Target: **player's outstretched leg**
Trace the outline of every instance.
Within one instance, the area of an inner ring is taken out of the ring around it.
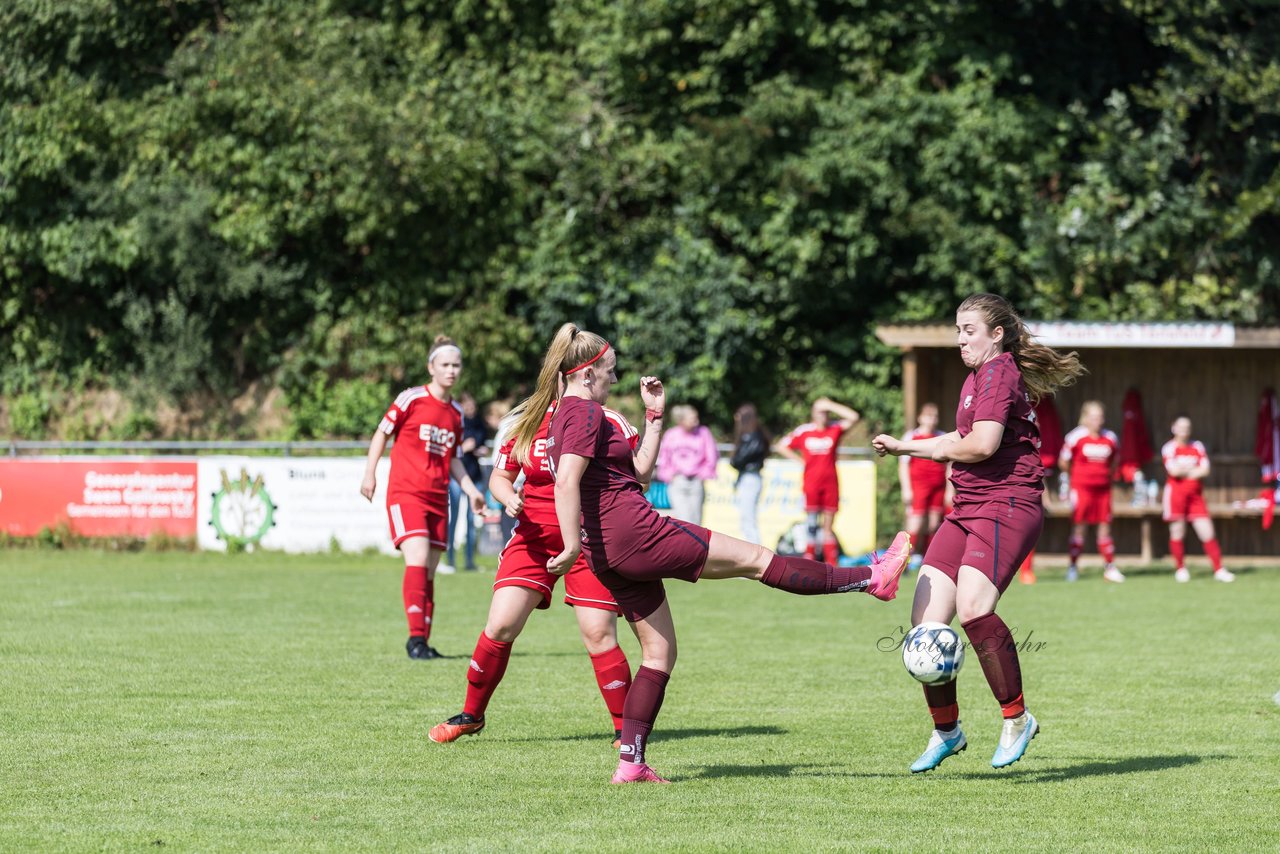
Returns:
[[[745,576],[754,578],[769,586],[800,595],[819,595],[850,592],[865,592],[884,601],[892,600],[896,596],[899,580],[909,561],[911,546],[910,536],[900,531],[890,546],[869,566],[837,566],[797,557],[787,557],[775,554],[766,549],[713,532],[710,551],[703,573],[704,578]]]

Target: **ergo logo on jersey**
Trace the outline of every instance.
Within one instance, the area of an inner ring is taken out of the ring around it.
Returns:
[[[420,440],[441,446],[446,449],[452,448],[456,442],[456,437],[453,431],[429,424],[421,424],[419,430],[419,436]]]

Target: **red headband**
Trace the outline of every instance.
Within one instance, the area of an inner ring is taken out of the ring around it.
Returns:
[[[606,341],[600,350],[593,357],[569,370],[564,372],[566,376],[570,375],[591,365],[601,358],[609,349],[609,345]]]

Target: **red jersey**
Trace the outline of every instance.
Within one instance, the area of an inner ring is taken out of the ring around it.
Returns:
[[[1035,413],[1019,369],[1011,353],[1002,353],[972,372],[964,383],[956,416],[957,431],[962,438],[970,433],[976,421],[994,421],[1004,426],[999,447],[988,459],[975,463],[953,462],[951,479],[956,491],[956,504],[1008,499],[1041,502],[1043,467],[1039,454],[1040,442]]]
[[[908,470],[909,479],[913,486],[920,487],[936,487],[946,483],[946,464],[921,458],[909,457]],[[945,435],[942,431],[928,431],[918,429],[907,432],[903,437],[903,441],[927,440]]]
[[[579,397],[565,397],[560,402],[549,424],[546,451],[553,475],[563,454],[573,454],[589,459],[580,483],[583,545],[589,554],[592,569],[598,573],[625,560],[647,542],[656,538],[664,522],[645,497],[645,488],[638,480],[633,461],[634,429],[629,436],[625,428],[612,420],[600,404]]]
[[[786,438],[786,447],[800,452],[804,461],[803,483],[806,490],[823,483],[834,483],[838,481],[836,464],[840,439],[844,431],[839,424],[833,424],[821,429],[811,422],[795,428]]]
[[[1178,445],[1176,440],[1170,440],[1161,448],[1161,455],[1168,474],[1168,482],[1169,486],[1185,495],[1202,493],[1202,480],[1175,476],[1169,471],[1169,467],[1175,460],[1197,466],[1208,460],[1206,449],[1200,441],[1194,440],[1185,445]]]
[[[563,547],[554,500],[554,479],[547,453],[548,430],[555,407],[549,408],[530,448],[528,461],[522,466],[511,455],[517,440],[513,437],[504,442],[494,459],[494,469],[513,473],[523,471],[525,478],[523,489],[523,508],[517,519],[519,523],[517,533],[526,539],[544,544],[550,550],[559,552]],[[632,453],[639,442],[639,434],[621,414],[603,407],[604,416],[625,436]]]
[[[435,398],[424,385],[404,390],[389,407],[378,429],[397,440],[391,451],[391,468],[388,485],[388,496],[395,494],[414,494],[423,496],[432,504],[447,506],[451,461],[457,454],[457,446],[462,427],[461,413],[452,405]]]
[[[1087,488],[1110,488],[1113,464],[1120,444],[1117,437],[1112,431],[1104,429],[1098,436],[1090,436],[1087,428],[1078,425],[1065,436],[1060,456],[1061,460],[1070,462],[1069,477],[1072,486]]]

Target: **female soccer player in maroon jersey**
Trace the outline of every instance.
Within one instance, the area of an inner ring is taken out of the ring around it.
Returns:
[[[508,437],[496,455],[489,491],[518,522],[514,533],[502,551],[487,623],[477,642],[467,674],[468,686],[463,711],[431,729],[428,737],[441,744],[480,732],[485,726],[485,710],[505,672],[513,644],[534,609],[548,609],[558,576],[546,569],[549,561],[564,550],[554,504],[554,483],[546,453],[547,430],[554,407],[548,408],[531,441],[522,443],[519,436]],[[582,638],[591,659],[600,692],[613,719],[615,743],[621,735],[623,703],[632,679],[629,664],[617,641],[617,603],[580,557],[565,575],[565,603],[574,607]],[[639,442],[638,432],[619,414],[605,408],[604,414],[635,449]],[[654,448],[652,443],[636,450],[636,468],[646,483],[653,466]],[[527,399],[515,408],[506,422],[513,423],[533,403]],[[514,486],[521,471],[526,476],[521,493]]]
[[[469,477],[455,450],[461,434],[461,416],[450,395],[462,369],[462,352],[455,342],[446,336],[437,336],[426,363],[431,383],[406,389],[390,405],[371,441],[360,493],[371,502],[376,488],[376,467],[390,437],[395,436],[387,492],[387,510],[393,544],[401,551],[405,563],[402,596],[410,633],[405,649],[411,659],[438,659],[441,654],[428,644],[434,608],[434,574],[446,546],[449,477],[455,477],[471,501],[471,510],[482,512],[485,506],[484,496]]]
[[[1002,768],[1020,759],[1039,726],[1025,707],[1018,653],[1009,629],[994,611],[1001,595],[1037,540],[1043,526],[1043,470],[1032,400],[1074,381],[1083,370],[1075,353],[1064,355],[1034,341],[1009,302],[997,295],[979,294],[965,299],[957,309],[956,322],[961,359],[971,372],[962,389],[956,417],[957,430],[937,438],[906,441],[882,433],[872,441],[877,452],[951,462],[955,504],[931,542],[920,571],[912,612],[913,626],[926,621],[949,623],[958,615],[1004,716],[1003,730],[991,765]],[[923,754],[911,766],[912,773],[930,770],[968,746],[960,726],[955,681],[923,688],[936,727]]]
[[[625,700],[619,765],[612,782],[666,782],[645,764],[644,748],[661,704],[676,655],[675,631],[662,580],[747,577],[800,595],[864,591],[885,601],[893,598],[911,548],[908,536],[901,532],[883,556],[869,567],[839,567],[802,558],[783,558],[764,548],[659,514],[646,502],[636,459],[649,460],[657,449],[665,403],[663,384],[652,375],[641,378],[641,396],[646,408],[646,431],[636,454],[624,434],[604,414],[603,405],[616,381],[616,355],[604,339],[569,323],[559,329],[546,355],[532,404],[514,427],[521,442],[533,437],[541,414],[563,380],[565,389],[550,424],[546,448],[555,478],[555,506],[565,550],[548,561],[548,570],[559,575],[569,570],[584,551],[592,571],[610,592],[639,637],[643,660]]]

